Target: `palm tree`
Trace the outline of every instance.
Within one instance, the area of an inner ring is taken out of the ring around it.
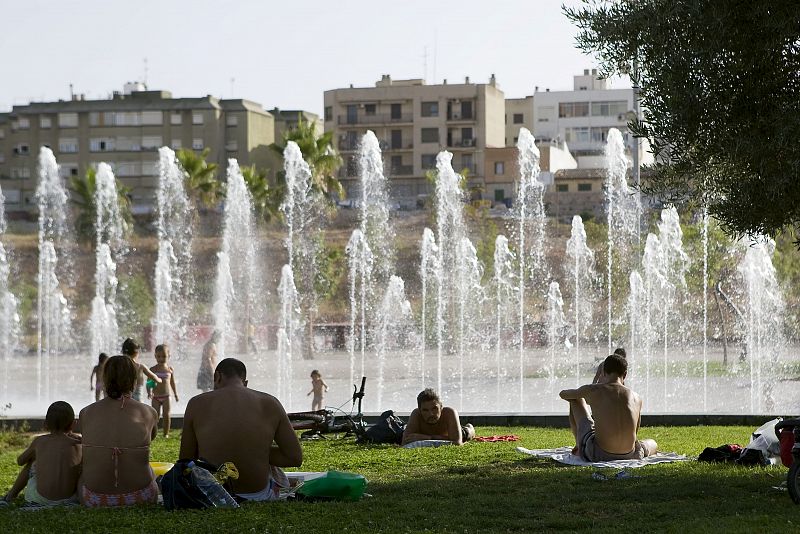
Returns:
[[[285,187],[282,183],[270,186],[267,176],[267,171],[257,169],[255,165],[240,168],[245,183],[251,195],[256,213],[267,222],[280,217],[280,212],[279,207],[284,195]]]
[[[271,149],[282,157],[285,148],[288,141],[292,141],[297,144],[305,160],[311,169],[312,173],[312,188],[326,195],[336,194],[340,199],[345,197],[344,188],[336,177],[336,173],[343,162],[341,157],[336,151],[333,145],[333,132],[327,132],[318,137],[313,123],[303,119],[302,115],[298,113],[298,123],[296,127],[289,130],[284,133],[282,142],[270,145]]]
[[[216,178],[216,172],[218,165],[214,163],[208,163],[206,159],[211,149],[205,148],[200,154],[190,149],[182,149],[177,152],[176,156],[185,173],[185,188],[195,206],[202,205],[206,207],[212,207],[218,204],[224,195],[222,185]]]
[[[97,172],[95,168],[89,166],[83,178],[75,176],[70,179],[70,186],[73,193],[70,197],[70,201],[76,208],[78,213],[75,219],[75,227],[76,233],[81,241],[94,243],[96,238],[95,229],[97,214],[97,209],[95,200],[96,184],[96,176]],[[130,196],[131,189],[116,179],[116,187],[120,214],[127,228],[132,228],[132,214],[130,206]]]

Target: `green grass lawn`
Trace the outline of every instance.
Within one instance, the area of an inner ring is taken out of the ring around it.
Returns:
[[[563,530],[709,532],[793,532],[800,526],[800,507],[792,503],[787,493],[771,489],[785,479],[786,468],[747,468],[691,462],[650,466],[631,471],[640,478],[599,481],[590,478],[595,469],[568,467],[518,454],[514,447],[547,448],[569,444],[569,431],[560,429],[479,427],[479,435],[514,433],[522,437],[518,443],[469,443],[462,447],[406,450],[390,446],[356,446],[351,439],[304,443],[305,458],[302,470],[313,471],[332,469],[361,473],[369,479],[367,491],[373,496],[355,503],[341,502],[249,504],[237,510],[167,512],[162,508],[102,510],[67,509],[38,511],[0,509],[0,532],[151,532],[165,534],[176,532],[425,532],[489,532]],[[696,456],[705,446],[746,442],[752,429],[743,427],[648,427],[640,435],[656,439],[661,449]],[[0,433],[0,488],[8,489],[17,473],[15,458],[31,437],[22,434]],[[179,445],[178,433],[168,440],[158,439],[153,445],[151,459],[166,461],[175,460]]]

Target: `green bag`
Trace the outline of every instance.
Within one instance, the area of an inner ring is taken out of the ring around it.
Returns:
[[[334,471],[329,471],[323,476],[307,481],[298,489],[298,493],[308,497],[318,497],[329,498],[337,500],[353,501],[357,501],[363,496],[366,487],[367,481],[363,475],[353,473]]]

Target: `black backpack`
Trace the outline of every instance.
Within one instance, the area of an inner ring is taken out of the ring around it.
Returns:
[[[216,472],[219,467],[201,459],[194,460],[182,459],[177,461],[171,469],[163,475],[160,482],[164,505],[167,510],[182,509],[197,509],[214,508],[213,504],[200,488],[193,484],[189,474],[183,474],[187,469],[189,463],[193,461],[195,465],[203,468],[212,473]],[[227,484],[223,484],[227,491],[233,495]]]
[[[381,414],[378,422],[367,429],[364,433],[357,441],[357,443],[371,443],[380,444],[385,443],[400,444],[406,424],[403,420],[396,416],[392,410],[387,410]]]

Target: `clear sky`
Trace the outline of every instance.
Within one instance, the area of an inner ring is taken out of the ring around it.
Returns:
[[[261,103],[265,108],[302,109],[321,114],[324,90],[350,86],[371,86],[385,73],[396,79],[425,78],[428,83],[441,82],[444,77],[454,84],[469,76],[472,82],[487,82],[492,72],[508,98],[532,94],[535,86],[555,90],[572,88],[572,76],[597,65],[574,47],[575,28],[563,17],[560,0],[472,0],[450,1],[422,0],[292,0],[280,2],[265,0],[0,0],[0,58],[0,111],[8,111],[13,104],[69,98],[69,84],[88,98],[104,98],[128,81],[145,79],[149,88],[169,90],[177,97],[212,95],[225,98],[246,98]],[[570,6],[579,0],[565,0]]]

